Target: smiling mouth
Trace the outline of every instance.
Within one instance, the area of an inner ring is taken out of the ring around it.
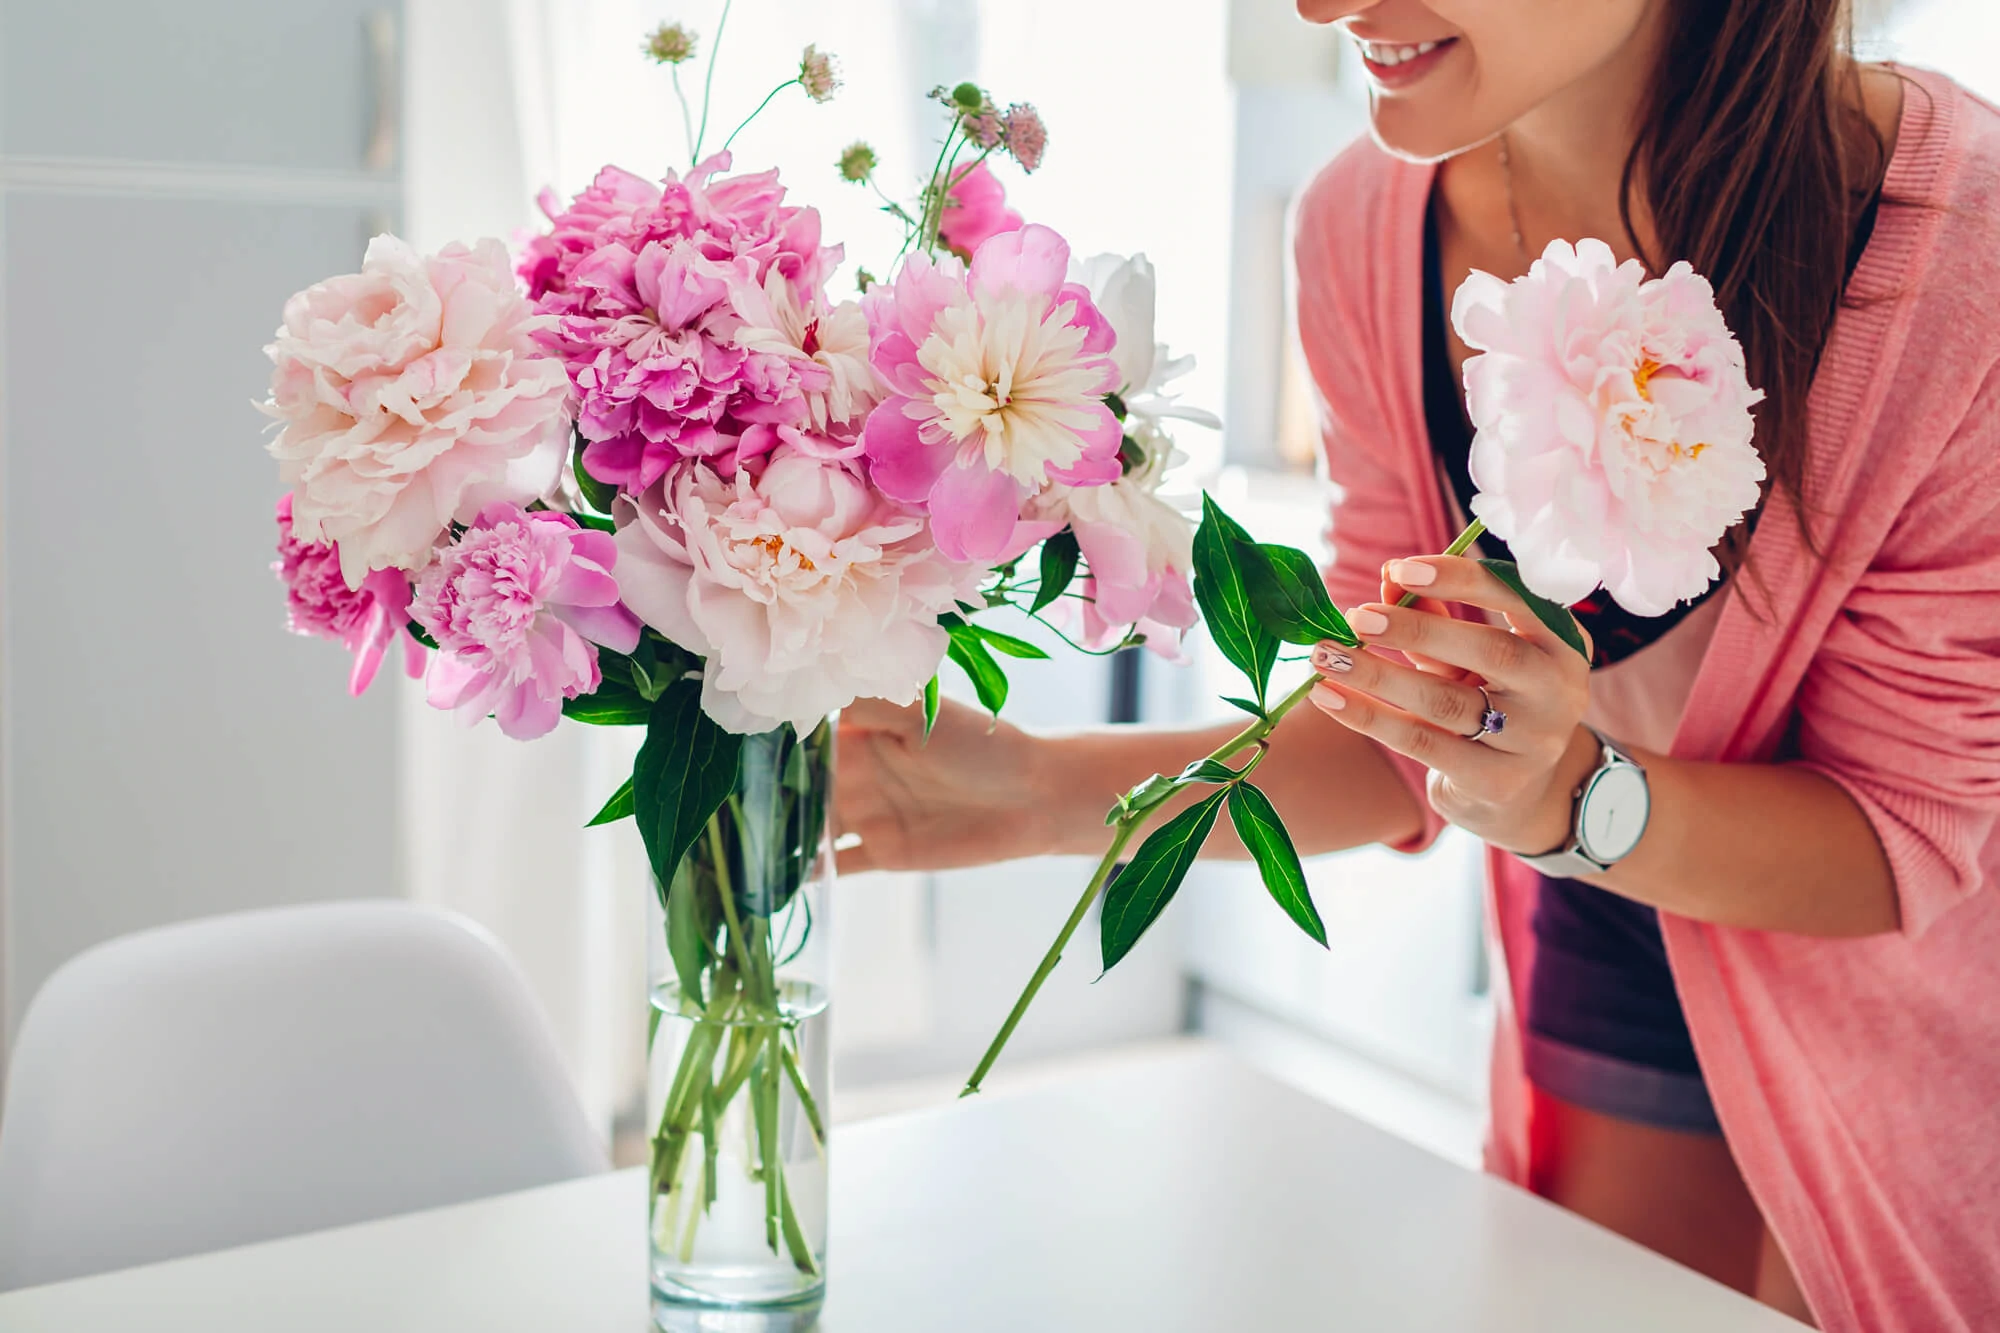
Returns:
[[[1434,67],[1457,42],[1456,37],[1412,43],[1399,43],[1356,39],[1367,71],[1377,83],[1390,86],[1401,86],[1413,82]]]

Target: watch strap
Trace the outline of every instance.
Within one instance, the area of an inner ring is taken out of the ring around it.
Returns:
[[[1567,844],[1548,853],[1533,856],[1517,855],[1517,859],[1543,875],[1552,878],[1571,878],[1602,873],[1610,869],[1610,865],[1597,860],[1581,849],[1582,797],[1597,777],[1607,768],[1618,765],[1639,769],[1642,774],[1644,769],[1622,746],[1586,724],[1600,746],[1600,763],[1585,778],[1573,794],[1572,829]]]

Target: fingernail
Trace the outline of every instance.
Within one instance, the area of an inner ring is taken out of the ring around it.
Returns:
[[[1354,664],[1351,656],[1328,643],[1320,643],[1313,649],[1312,660],[1315,667],[1323,671],[1341,673],[1349,672]]]
[[[1380,612],[1365,607],[1353,610],[1348,613],[1347,619],[1350,626],[1358,635],[1376,635],[1385,632],[1389,627],[1389,620]]]
[[[1316,705],[1328,711],[1339,711],[1345,708],[1347,700],[1341,694],[1322,683],[1316,686],[1312,692],[1312,697]]]
[[[1396,560],[1388,564],[1388,576],[1394,582],[1405,588],[1417,588],[1431,585],[1436,581],[1437,573],[1435,567],[1418,561]]]

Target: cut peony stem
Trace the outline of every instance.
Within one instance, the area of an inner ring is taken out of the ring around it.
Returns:
[[[1113,823],[1114,836],[1076,905],[962,1090],[961,1097],[977,1094],[983,1082],[1090,909],[1104,889],[1121,855],[1137,834],[1166,806],[1165,799],[1138,806]],[[1205,758],[1220,764],[1251,747],[1265,743],[1283,717],[1308,696],[1320,677],[1312,673],[1259,719],[1255,720]],[[1475,517],[1441,554],[1449,556],[1462,555],[1486,531],[1484,523]],[[1399,605],[1413,604],[1416,594],[1406,593]],[[1158,774],[1141,788],[1165,777]]]

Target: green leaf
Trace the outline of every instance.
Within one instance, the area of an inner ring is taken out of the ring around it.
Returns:
[[[593,827],[618,821],[634,813],[634,783],[628,778],[593,818],[587,822],[586,827]]]
[[[1252,609],[1240,564],[1244,547],[1255,553],[1254,543],[1207,495],[1203,497],[1203,519],[1193,542],[1194,594],[1210,635],[1222,655],[1248,677],[1261,710],[1279,648],[1279,640],[1265,628]]]
[[[1231,788],[1223,788],[1166,821],[1148,837],[1111,884],[1104,897],[1100,926],[1102,968],[1107,972],[1126,955],[1167,906],[1185,878],[1215,822],[1222,803]]]
[[[1495,559],[1483,559],[1478,562],[1511,588],[1522,599],[1541,622],[1588,661],[1590,656],[1577,623],[1569,610],[1529,590],[1522,580],[1517,567],[1513,562]]]
[[[589,442],[578,431],[574,437],[572,460],[573,470],[580,493],[585,501],[600,513],[608,514],[617,495],[616,487],[600,481],[587,472],[584,462],[584,456]]]
[[[1027,641],[974,623],[970,628],[987,645],[1010,657],[1034,660],[1047,660],[1050,656],[1045,650]]]
[[[1273,544],[1258,544],[1242,556],[1242,571],[1251,605],[1263,627],[1286,643],[1309,645],[1328,639],[1353,647],[1360,642],[1331,600],[1313,559],[1297,549]]]
[[[1327,945],[1326,929],[1310,896],[1300,858],[1277,811],[1263,791],[1246,782],[1239,782],[1229,790],[1229,810],[1235,830],[1257,865],[1267,891],[1303,931],[1323,947]]]
[[[684,997],[699,1007],[705,1007],[704,975],[715,959],[716,904],[703,902],[690,865],[678,867],[665,900],[666,930],[668,950]]]
[[[997,717],[1008,696],[1009,685],[1005,673],[970,626],[962,624],[947,627],[950,635],[947,655],[964,670],[972,682],[981,705]]]
[[[1080,549],[1073,532],[1066,529],[1045,540],[1040,555],[1038,590],[1031,604],[1031,611],[1040,612],[1062,595],[1074,578],[1080,559]]]
[[[941,700],[940,680],[935,673],[926,684],[923,691],[924,736],[927,740],[936,723],[940,708]]]
[[[563,716],[585,724],[610,726],[647,724],[651,716],[651,706],[636,691],[607,679],[590,695],[565,700],[562,706]]]
[[[615,533],[616,526],[612,519],[599,515],[580,512],[573,512],[568,515],[582,527],[605,533]]]
[[[1236,780],[1238,773],[1227,765],[1215,759],[1206,757],[1187,766],[1176,778],[1176,783],[1228,783]]]
[[[409,620],[406,624],[406,631],[414,640],[426,648],[436,650],[440,647],[437,642],[417,621]]]
[[[1228,696],[1222,696],[1221,701],[1261,719],[1265,716],[1265,709],[1254,701]]]
[[[647,733],[634,767],[635,815],[658,882],[671,885],[683,855],[736,784],[744,737],[724,730],[700,708],[701,687],[696,681],[682,680],[669,687],[651,707]]]

